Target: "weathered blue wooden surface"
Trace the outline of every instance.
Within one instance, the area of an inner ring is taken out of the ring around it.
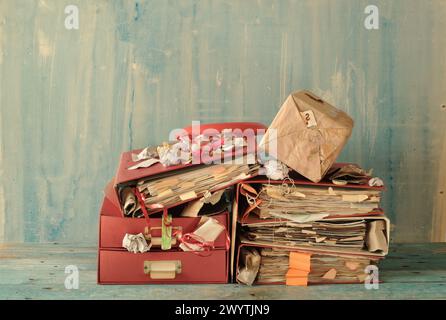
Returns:
[[[96,242],[98,210],[104,185],[114,173],[120,152],[165,140],[171,128],[182,127],[194,120],[206,122],[237,121],[259,121],[269,124],[289,91],[305,88],[312,90],[351,114],[356,124],[353,135],[340,160],[352,161],[374,170],[389,185],[383,205],[396,226],[393,234],[396,241],[446,240],[446,132],[444,128],[446,117],[446,61],[446,1],[436,0],[427,2],[419,0],[373,1],[380,10],[380,30],[364,29],[364,9],[371,1],[294,0],[170,1],[110,1],[2,0],[0,7],[0,241],[46,242],[51,241],[71,242],[82,241]],[[80,30],[66,30],[64,7],[74,3],[79,7]]]
[[[446,299],[446,244],[416,244],[394,245],[388,258],[381,263],[379,270],[379,277],[384,283],[379,284],[379,289],[367,289],[362,285],[318,285],[306,287],[272,286],[246,286],[233,284],[219,285],[140,285],[136,286],[118,285],[96,285],[96,247],[53,244],[10,244],[1,246],[0,253],[0,299],[168,299],[325,299]],[[64,283],[67,275],[64,268],[69,265],[76,265],[79,270],[79,289],[66,290]]]

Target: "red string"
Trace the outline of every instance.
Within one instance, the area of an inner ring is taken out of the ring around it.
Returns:
[[[215,241],[207,241],[201,237],[193,233],[188,233],[182,234],[181,230],[178,230],[173,233],[174,236],[177,236],[178,241],[195,254],[202,256],[208,256],[212,254],[211,251],[215,249]],[[225,249],[229,251],[230,245],[230,239],[229,234],[226,228],[224,229],[225,239]],[[203,250],[196,251],[191,245],[197,246]],[[218,225],[220,223],[217,221]]]
[[[172,235],[177,237],[179,242],[181,243],[195,254],[202,256],[207,256],[211,255],[211,251],[215,249],[214,241],[206,241],[201,237],[193,233],[188,233],[182,234],[182,230],[177,230],[172,233]],[[150,220],[148,211],[147,211],[143,196],[136,187],[134,192],[138,200],[140,205],[148,227],[150,228]],[[167,221],[167,208],[160,204],[153,204],[148,206],[151,209],[156,209],[163,208],[163,213],[164,225],[169,226],[172,224]],[[225,249],[229,251],[230,245],[230,239],[228,231],[225,226],[224,230],[225,236]],[[193,244],[204,250],[199,251],[195,251],[190,245]],[[203,253],[210,253],[206,255],[203,255]],[[217,221],[216,222],[221,225],[221,223]]]
[[[147,211],[143,197],[137,188],[136,189],[135,187],[134,192],[137,198],[144,216],[145,219],[148,227],[150,227],[150,220],[149,215]]]

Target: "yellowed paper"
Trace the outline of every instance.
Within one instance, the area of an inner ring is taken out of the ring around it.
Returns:
[[[245,264],[240,268],[238,268],[237,277],[237,281],[244,284],[249,285],[253,284],[258,273],[261,261],[261,257],[258,252],[254,249],[250,250],[246,249],[242,249],[240,256],[240,260]]]
[[[329,270],[322,276],[322,278],[330,280],[332,280],[336,278],[337,270],[333,268]]]
[[[366,195],[342,195],[342,201],[351,202],[361,202],[368,199],[368,196]]]
[[[221,224],[214,218],[210,217],[203,216],[200,221],[199,226],[193,233],[202,239],[207,242],[211,242],[215,241],[218,237],[226,228]],[[187,246],[182,242],[179,247],[184,251],[202,251],[203,248],[195,244],[188,243]]]
[[[353,271],[357,269],[359,267],[359,263],[354,261],[347,261],[346,260],[345,265],[348,269]]]
[[[385,221],[380,220],[370,222],[369,230],[367,234],[367,246],[369,251],[372,252],[378,251],[382,251],[386,252],[388,247],[388,243],[386,238],[385,229]]]
[[[155,164],[156,163],[160,162],[159,160],[154,158],[150,158],[150,159],[145,160],[134,165],[128,168],[128,170],[134,170],[140,168],[146,168],[151,166]]]
[[[208,190],[204,195],[204,203],[209,203],[212,205],[214,205],[219,202],[222,196],[225,191],[223,188],[222,190],[211,193]]]
[[[182,201],[187,201],[185,200],[193,199],[197,197],[197,195],[194,191],[191,191],[184,193],[179,196]]]
[[[203,198],[201,198],[194,201],[189,202],[186,207],[185,207],[181,213],[181,216],[184,217],[197,217],[199,212],[203,206],[204,205],[204,201]]]

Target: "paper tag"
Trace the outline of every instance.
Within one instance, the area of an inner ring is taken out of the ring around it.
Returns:
[[[336,278],[337,270],[333,268],[332,268],[326,272],[322,277],[322,278],[330,280],[334,280]]]
[[[187,201],[185,200],[193,199],[197,197],[196,193],[194,191],[190,191],[185,193],[179,196],[182,201]]]
[[[312,110],[309,110],[301,112],[302,117],[303,116],[305,123],[306,121],[306,125],[308,128],[312,127],[317,126],[317,122],[316,121],[315,116]]]

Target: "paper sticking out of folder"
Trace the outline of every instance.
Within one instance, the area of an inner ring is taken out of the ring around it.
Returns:
[[[240,261],[242,265],[238,268],[238,272],[236,277],[238,282],[248,285],[252,285],[256,278],[259,271],[261,259],[260,255],[256,249],[242,249],[240,253]]]
[[[167,207],[172,206],[178,203],[190,201],[204,197],[205,199],[190,205],[185,212],[183,216],[195,216],[201,208],[202,204],[218,202],[224,188],[249,177],[257,172],[259,165],[237,164],[217,164],[211,165],[193,167],[178,171],[175,175],[157,178],[149,177],[140,179],[135,185],[143,196],[146,207],[155,204]],[[142,212],[130,187],[125,187],[121,192],[121,198],[123,203],[124,215],[131,217],[143,217]]]
[[[260,266],[253,283],[265,284],[282,283],[294,286],[305,286],[309,284],[334,283],[359,283],[364,281],[364,270],[366,266],[376,263],[376,260],[356,255],[336,255],[317,253],[310,253],[291,251],[281,248],[263,247],[259,248],[255,247],[242,247],[247,252],[258,251],[260,258]],[[239,266],[239,270],[243,270],[243,266]],[[238,263],[243,264],[243,260]]]
[[[215,219],[211,217],[203,216],[200,221],[196,230],[192,232],[191,238],[193,242],[187,240],[187,239],[182,242],[179,246],[183,251],[201,251],[205,250],[204,245],[208,244],[212,245],[217,238],[225,231],[225,227],[221,224]],[[183,234],[183,238],[190,238],[185,236]]]

